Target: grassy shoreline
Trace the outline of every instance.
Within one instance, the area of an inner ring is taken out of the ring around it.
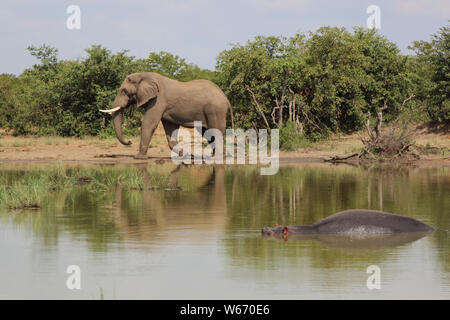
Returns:
[[[124,167],[119,169],[108,166],[101,166],[93,168],[74,167],[60,163],[48,167],[26,170],[12,170],[0,171],[0,208],[5,208],[10,210],[27,209],[36,209],[41,207],[46,197],[50,197],[54,191],[72,191],[79,187],[87,188],[89,192],[96,193],[106,193],[118,185],[127,190],[162,189],[166,187],[171,170],[171,166],[158,166],[158,168],[146,167],[147,175],[144,175],[140,169],[135,167]]]

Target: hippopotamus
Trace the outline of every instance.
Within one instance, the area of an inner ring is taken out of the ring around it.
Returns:
[[[262,230],[262,234],[266,236],[281,236],[286,237],[290,235],[304,235],[308,236],[321,235],[341,235],[362,237],[370,235],[384,235],[406,233],[420,233],[424,234],[434,231],[433,228],[417,220],[399,215],[372,210],[358,209],[353,209],[336,213],[322,220],[311,225],[289,226],[277,226],[273,228],[265,227]]]

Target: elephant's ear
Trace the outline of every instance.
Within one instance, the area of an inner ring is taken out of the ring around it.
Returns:
[[[152,82],[143,80],[140,83],[137,90],[137,106],[140,107],[146,103],[151,99],[156,97],[159,91],[159,88],[156,82]]]

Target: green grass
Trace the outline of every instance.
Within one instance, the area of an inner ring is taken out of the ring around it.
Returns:
[[[35,208],[39,208],[41,200],[40,193],[41,189],[40,187],[32,186],[27,186],[19,184],[11,187],[4,186],[0,186],[0,203],[4,203],[8,209]]]
[[[53,192],[60,190],[70,191],[76,188],[82,187],[91,192],[96,194],[101,193],[106,193],[119,184],[126,189],[134,190],[155,189],[166,189],[169,181],[171,168],[164,168],[164,166],[151,166],[146,169],[148,175],[134,167],[124,167],[119,169],[115,167],[105,166],[94,168],[72,167],[59,164],[53,167],[44,169],[17,172],[6,171],[0,172],[0,207],[11,209],[40,208],[46,197],[51,197]],[[148,181],[148,186],[144,181]]]

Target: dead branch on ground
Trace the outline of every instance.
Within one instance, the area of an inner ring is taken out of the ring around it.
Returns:
[[[419,160],[420,156],[414,148],[414,132],[410,128],[412,112],[405,114],[403,111],[405,104],[415,96],[413,95],[404,100],[400,109],[400,113],[391,124],[390,130],[383,130],[383,111],[389,108],[385,102],[383,107],[379,108],[376,113],[376,124],[373,131],[370,126],[370,113],[368,113],[367,120],[365,126],[367,133],[367,138],[362,137],[359,133],[357,133],[363,145],[362,151],[348,156],[335,156],[326,160],[332,162],[346,160],[358,156],[359,159],[384,160],[389,159],[403,158],[411,156]],[[407,117],[400,122],[400,117]]]

